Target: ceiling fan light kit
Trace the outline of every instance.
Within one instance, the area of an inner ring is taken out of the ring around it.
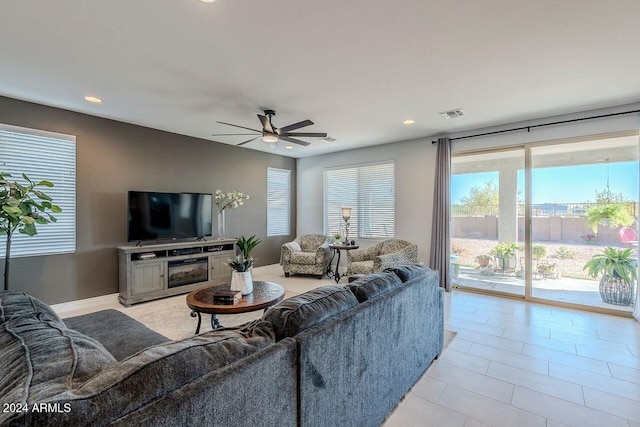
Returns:
[[[269,143],[271,148],[275,148],[275,144],[280,140],[304,146],[310,145],[311,143],[297,139],[298,137],[313,138],[326,138],[328,133],[312,132],[290,132],[308,126],[315,124],[310,120],[306,120],[279,128],[275,127],[272,123],[272,118],[277,113],[273,110],[264,110],[264,115],[257,115],[262,125],[262,130],[259,130],[224,122],[217,121],[217,123],[252,131],[259,134],[252,138],[237,144],[239,146],[244,145],[257,139],[261,138],[263,142]],[[246,135],[252,135],[250,134],[214,134],[211,136]]]

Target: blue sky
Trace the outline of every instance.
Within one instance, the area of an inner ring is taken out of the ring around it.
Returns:
[[[639,190],[638,163],[634,162],[603,164],[551,168],[533,169],[532,178],[533,203],[580,203],[590,201],[595,201],[595,190],[601,191],[607,188],[607,167],[609,178],[609,186],[612,193],[621,193],[631,200],[637,200]],[[459,204],[461,198],[468,194],[469,190],[474,187],[482,187],[486,181],[493,179],[494,183],[498,184],[498,172],[493,172],[470,174],[452,175],[451,184],[451,198],[453,204]],[[518,171],[518,188],[521,193],[520,199],[524,199],[524,171]]]

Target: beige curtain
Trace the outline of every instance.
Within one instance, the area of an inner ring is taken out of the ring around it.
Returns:
[[[440,286],[449,292],[451,288],[450,255],[450,169],[451,159],[450,142],[449,138],[439,138],[437,142],[437,158],[435,174],[435,182],[433,208],[433,214],[430,259],[430,268],[438,271],[440,276]]]

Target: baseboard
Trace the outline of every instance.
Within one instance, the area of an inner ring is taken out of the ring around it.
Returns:
[[[52,309],[59,315],[72,311],[96,308],[109,304],[118,303],[118,293],[117,293],[79,300],[51,305]]]

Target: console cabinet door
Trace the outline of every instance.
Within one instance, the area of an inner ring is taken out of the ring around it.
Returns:
[[[231,279],[231,273],[232,269],[228,265],[228,261],[232,256],[232,254],[219,254],[210,256],[210,275],[209,280],[212,281],[222,282],[226,282],[230,283]]]
[[[131,267],[131,294],[133,295],[156,291],[165,289],[165,263],[161,262],[156,263],[145,263],[133,264]]]

